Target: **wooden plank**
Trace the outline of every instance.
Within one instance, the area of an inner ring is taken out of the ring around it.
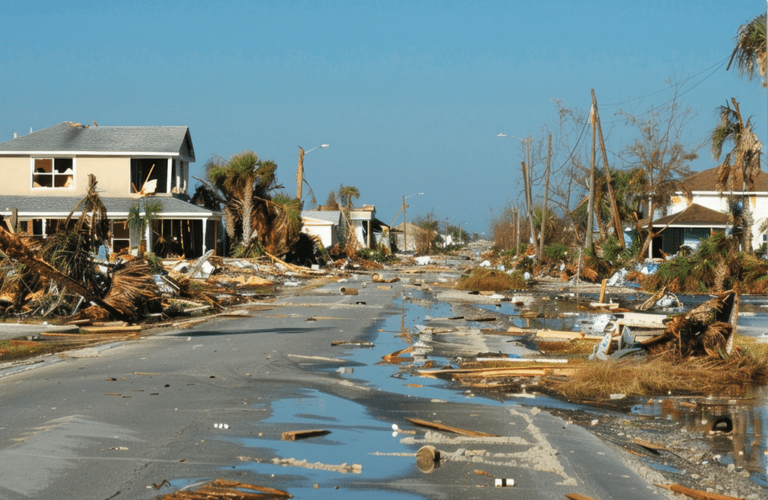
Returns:
[[[119,333],[136,332],[140,332],[143,328],[139,325],[135,325],[133,326],[112,326],[98,327],[94,326],[90,327],[83,327],[81,328],[84,332],[93,334],[98,333]]]
[[[386,355],[382,357],[382,360],[388,363],[398,363],[412,360],[412,358],[404,357],[400,355],[414,351],[413,350],[413,346],[409,346],[409,347]]]
[[[571,340],[576,339],[585,339],[585,333],[583,332],[561,331],[546,329],[536,331],[536,338],[565,339]]]
[[[478,437],[501,437],[498,435],[485,433],[477,431],[473,431],[449,426],[439,423],[431,422],[414,418],[406,417],[406,419],[413,424],[438,430],[464,435]]]
[[[474,378],[516,376],[540,376],[551,375],[568,376],[572,375],[576,372],[576,368],[560,368],[546,366],[548,367],[494,368],[462,369],[420,370],[417,373],[422,376],[433,378],[437,378],[441,375],[452,375],[469,378]]]
[[[327,435],[331,433],[331,431],[322,429],[312,429],[310,430],[287,431],[282,433],[282,440],[289,441],[293,441],[315,437]]]
[[[663,485],[654,483],[655,486],[670,490],[676,493],[684,494],[685,495],[698,500],[746,500],[742,497],[734,497],[692,489],[677,484]]]
[[[579,494],[573,493],[569,494],[566,494],[565,497],[570,500],[595,500],[594,498]]]

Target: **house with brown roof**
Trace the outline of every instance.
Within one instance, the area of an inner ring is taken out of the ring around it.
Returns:
[[[768,220],[768,173],[760,171],[753,185],[743,191],[737,188],[742,186],[741,174],[737,175],[735,182],[736,190],[722,193],[717,192],[717,168],[712,168],[692,175],[684,181],[691,192],[691,198],[687,198],[679,191],[666,210],[667,215],[653,221],[655,231],[665,228],[661,234],[655,239],[649,250],[649,257],[660,257],[659,249],[668,255],[676,254],[681,246],[697,247],[701,238],[707,237],[716,231],[723,231],[732,226],[730,203],[730,199],[740,200],[743,194],[746,198],[753,222],[753,232],[752,246],[756,249],[768,240],[768,233],[759,231],[760,225]]]
[[[6,229],[43,238],[55,231],[86,194],[90,174],[96,177],[98,195],[107,209],[112,238],[110,251],[115,252],[137,247],[141,239],[147,240],[147,251],[160,250],[161,244],[173,254],[195,257],[217,248],[221,213],[190,203],[188,194],[189,164],[195,161],[195,154],[188,126],[85,126],[68,121],[0,143],[0,170],[4,179],[0,186],[0,216]],[[127,224],[130,211],[138,209],[141,217],[146,216],[146,202],[152,200],[157,210],[145,233],[141,235]],[[75,211],[75,219],[81,214]]]

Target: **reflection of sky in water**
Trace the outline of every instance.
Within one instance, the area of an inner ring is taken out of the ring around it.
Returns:
[[[378,420],[366,414],[366,408],[351,401],[314,391],[308,391],[305,397],[280,400],[271,404],[272,417],[254,424],[256,433],[263,432],[263,437],[230,438],[243,447],[254,449],[252,456],[262,457],[305,460],[309,463],[319,462],[327,465],[356,464],[363,465],[360,474],[318,470],[256,462],[240,462],[235,469],[268,475],[275,474],[287,481],[285,488],[296,498],[325,498],[330,494],[327,490],[339,486],[340,490],[333,490],[333,497],[343,499],[359,498],[361,489],[369,490],[366,494],[366,498],[420,498],[413,495],[377,490],[377,481],[385,485],[387,479],[401,476],[415,467],[415,458],[408,456],[385,456],[396,453],[416,453],[414,449],[400,443],[401,435],[393,437],[391,423]],[[331,431],[329,435],[294,441],[282,441],[281,434],[284,430],[322,429]],[[318,484],[320,488],[314,489],[313,484]]]

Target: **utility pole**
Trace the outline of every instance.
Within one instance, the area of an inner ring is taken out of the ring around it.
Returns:
[[[405,202],[405,195],[403,195],[402,207],[403,211],[403,220],[404,218],[403,227],[403,235],[404,233],[403,243],[404,245],[403,252],[407,252],[407,229],[406,208],[407,206]]]
[[[598,108],[594,89],[592,89],[592,102],[595,112],[595,119],[597,131],[599,137],[605,172],[605,179],[606,181],[611,212],[611,216],[616,236],[622,249],[625,248],[624,235],[617,204],[614,194],[611,182],[611,178],[606,149],[602,132]]]
[[[596,137],[595,114],[595,109],[593,105],[590,111],[590,121],[592,125],[592,142],[591,161],[589,181],[588,215],[585,239],[585,247],[592,251],[593,245],[593,240],[592,236],[593,228],[594,191],[594,185],[596,153]]]
[[[522,163],[522,167],[525,187],[525,193],[530,229],[529,242],[531,245],[535,245],[535,229],[534,225],[531,188],[531,182],[532,157],[530,149],[532,138],[528,137],[524,140],[526,161]]]
[[[549,180],[552,148],[552,138],[551,133],[548,136],[548,144],[547,159],[545,179],[545,192],[540,233],[539,261],[543,260],[544,253],[545,239],[546,227]]]
[[[518,207],[516,202],[514,210],[514,222],[516,235],[515,240],[515,244],[514,255],[517,255],[519,251],[520,239],[519,215]]]
[[[303,163],[305,152],[301,146],[299,146],[299,151],[297,172],[296,181],[297,185],[296,198],[300,203],[302,198],[303,178],[303,171],[304,173]]]

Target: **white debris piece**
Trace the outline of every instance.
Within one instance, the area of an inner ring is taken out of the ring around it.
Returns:
[[[421,256],[414,258],[415,262],[419,265],[427,265],[429,264],[431,260],[430,256]]]

